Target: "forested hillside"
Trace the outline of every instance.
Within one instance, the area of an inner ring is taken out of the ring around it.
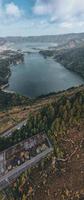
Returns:
[[[59,51],[54,57],[55,60],[56,58],[56,61],[61,63],[62,64],[67,68],[73,71],[78,73],[79,74],[84,78],[84,47],[80,47],[82,48],[76,48],[70,49],[63,51]]]
[[[47,101],[46,105],[42,106],[42,107],[39,111],[35,113],[30,115],[28,119],[27,125],[20,130],[15,131],[13,135],[8,138],[0,138],[0,151],[13,145],[40,132],[41,133],[45,132],[49,138],[53,146],[53,153],[40,162],[38,165],[26,171],[9,187],[5,191],[6,196],[4,198],[7,197],[11,200],[29,200],[27,199],[36,200],[57,200],[84,200],[84,176],[83,172],[84,152],[84,85],[75,89],[72,89],[61,94],[57,95],[57,99],[55,94],[47,97],[48,100],[53,99],[51,103]],[[3,199],[4,193],[2,191],[0,199]],[[45,101],[45,98],[42,100]]]
[[[0,85],[6,84],[8,80],[8,78],[10,74],[10,70],[9,63],[8,59],[0,59]]]
[[[21,53],[17,51],[8,50],[6,51],[2,51],[4,52],[0,53],[0,86],[8,83],[8,79],[11,73],[10,66],[12,64],[16,64],[18,60],[19,61],[22,61],[23,63],[24,59],[24,55]]]
[[[84,79],[84,45],[83,47],[73,48],[67,48],[66,50],[64,45],[64,49],[59,48],[56,50],[48,50],[40,51],[41,54],[46,57],[49,56],[49,57],[53,57],[53,59],[54,59],[58,62],[62,64],[62,65],[68,69],[73,71],[77,73],[83,77]]]
[[[43,106],[37,114],[33,115],[34,114],[30,114],[27,125],[20,130],[15,131],[13,135],[6,139],[7,138],[4,138],[0,139],[0,150],[3,150],[29,137],[38,133],[39,132],[46,132],[49,136],[53,143],[55,142],[54,137],[58,137],[58,134],[66,134],[68,130],[68,128],[73,127],[74,127],[74,125],[78,126],[78,123],[79,125],[82,118],[83,120],[84,110],[84,87],[82,87],[82,90],[77,92],[72,95],[68,97],[67,95],[61,95],[55,102],[53,98],[53,101],[50,105],[49,103],[45,106]],[[11,104],[23,104],[25,103],[25,99],[24,96],[21,100],[21,97],[16,95],[9,96],[11,97],[10,99],[8,94],[8,103],[11,102]],[[3,103],[5,100],[4,98],[4,100],[2,99]],[[6,96],[6,100],[7,102],[7,98]]]
[[[3,92],[1,89],[0,92],[0,110],[3,110],[4,108],[4,110],[13,106],[15,106],[28,105],[30,101],[28,98],[29,97],[25,97],[18,94],[13,93],[9,93]]]

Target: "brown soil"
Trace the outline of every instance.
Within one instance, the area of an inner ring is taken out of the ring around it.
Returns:
[[[75,149],[78,145],[78,148],[76,152],[69,161],[66,162],[61,165],[62,166],[61,170],[61,174],[59,174],[57,168],[53,169],[51,167],[51,171],[48,172],[49,168],[50,167],[46,168],[46,169],[45,173],[47,178],[45,178],[44,178],[43,173],[41,179],[40,177],[41,182],[37,185],[39,185],[39,187],[36,187],[36,190],[34,194],[33,200],[84,200],[84,128],[83,124],[81,128],[80,126],[80,131],[76,131],[78,130],[76,128],[71,130],[68,139],[70,138],[70,139],[74,141],[74,147]],[[40,173],[38,170],[38,175],[35,177],[39,177],[39,173]],[[72,150],[73,152],[73,149],[70,149],[70,154]],[[63,144],[67,147],[69,146],[67,145]],[[45,179],[45,181],[43,180]]]

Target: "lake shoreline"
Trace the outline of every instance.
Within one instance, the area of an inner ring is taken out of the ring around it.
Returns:
[[[77,77],[75,72],[72,73],[71,74],[69,69],[67,69],[59,63],[56,64],[55,60],[53,58],[49,58],[46,60],[43,56],[36,52],[36,54],[34,53],[29,54],[29,57],[27,54],[23,54],[25,55],[24,59],[24,63],[19,64],[17,68],[12,67],[14,68],[10,69],[12,70],[10,82],[8,80],[8,85],[3,89],[7,89],[4,91],[18,93],[22,95],[26,96],[33,99],[38,97],[40,96],[44,96],[54,92],[56,93],[70,88],[73,87],[83,84],[83,83],[82,79],[78,76]],[[68,76],[70,80],[68,82],[68,78],[67,78]],[[40,87],[41,84],[41,89]],[[39,67],[40,65],[40,69]],[[13,86],[14,84],[14,88]],[[8,90],[7,88],[8,86]]]
[[[83,65],[82,61],[83,63],[83,57],[84,57],[82,52],[84,49],[82,49],[82,47],[80,48],[71,48],[63,49],[65,48],[58,50],[60,49],[50,50],[43,50],[38,52],[46,58],[48,57],[52,57],[54,61],[59,63],[67,69],[75,73],[84,79],[84,74]],[[81,58],[81,62],[79,62],[79,58]]]
[[[6,89],[9,85],[9,83],[6,84],[1,86],[0,89],[2,91],[6,93],[11,93],[9,94],[13,93],[17,93],[15,92],[10,90],[10,91]]]

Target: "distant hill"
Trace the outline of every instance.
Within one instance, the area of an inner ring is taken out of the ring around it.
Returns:
[[[14,43],[19,42],[27,42],[25,41],[29,42],[33,42],[31,43],[36,42],[49,42],[54,43],[54,42],[58,44],[58,45],[66,43],[71,40],[76,40],[76,42],[84,42],[84,33],[70,33],[72,34],[57,35],[50,35],[38,36],[22,37],[8,37],[2,38],[1,36],[0,41],[2,44],[2,41],[7,42],[16,42]]]

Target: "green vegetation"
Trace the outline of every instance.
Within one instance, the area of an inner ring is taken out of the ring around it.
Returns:
[[[0,110],[9,109],[14,106],[20,106],[29,105],[34,102],[37,110],[29,115],[27,125],[23,127],[19,130],[14,131],[13,135],[8,138],[0,138],[0,152],[40,132],[41,133],[45,132],[48,136],[54,148],[54,152],[39,163],[38,166],[34,166],[33,168],[27,170],[19,176],[16,181],[0,193],[0,199],[20,200],[39,200],[43,199],[74,200],[84,200],[84,178],[83,174],[84,156],[84,97],[84,86],[78,88],[72,88],[66,91],[55,94],[55,93],[40,96],[37,100],[30,100],[26,97],[23,97],[17,94],[6,93],[0,90]],[[64,65],[65,67],[78,73],[84,77],[84,47],[80,47],[80,48],[53,50],[39,52],[46,56],[50,56],[54,58],[58,62]],[[9,61],[8,64],[4,62],[4,67],[2,68],[3,63],[0,64],[0,85],[7,83],[7,79],[10,74]]]
[[[84,47],[79,47],[81,48],[76,48],[65,50],[61,50],[58,54],[54,56],[54,59],[56,59],[56,61],[61,63],[62,64],[67,68],[70,70],[71,70],[78,73],[79,74],[83,77],[84,77]]]
[[[9,108],[13,106],[19,106],[23,105],[23,106],[31,104],[31,100],[28,99],[28,97],[25,97],[18,94],[13,93],[9,93],[3,92],[1,89],[0,91],[0,110],[4,110]]]
[[[38,133],[46,132],[46,133],[51,141],[54,149],[53,153],[49,155],[44,159],[37,165],[27,170],[18,177],[17,180],[8,187],[0,194],[1,199],[20,200],[18,199],[25,200],[29,199],[34,200],[40,200],[41,198],[46,199],[51,199],[53,200],[57,198],[58,200],[62,199],[63,200],[68,200],[66,199],[72,200],[76,199],[77,200],[84,199],[84,184],[83,175],[80,174],[83,174],[84,152],[84,138],[83,140],[84,132],[84,86],[81,86],[77,88],[72,88],[62,93],[49,95],[43,99],[42,102],[47,98],[48,100],[52,99],[51,103],[47,101],[47,103],[37,112],[29,115],[27,125],[23,126],[21,130],[16,130],[13,135],[8,138],[0,138],[0,151],[4,150],[9,147],[18,143],[21,141]],[[68,162],[65,158],[69,157]],[[39,102],[42,100],[40,99],[37,101]]]
[[[0,59],[0,85],[6,84],[8,80],[8,78],[10,74],[9,62],[8,59]]]
[[[52,57],[58,62],[65,66],[68,69],[78,73],[79,74],[84,78],[84,47],[79,47],[77,48],[71,48],[54,50],[50,50],[40,51],[40,52],[43,56],[48,57],[46,56]]]
[[[16,130],[13,134],[13,135],[8,138],[0,138],[0,151],[1,151],[25,139],[38,133],[39,132],[46,132],[52,141],[52,144],[53,142],[55,149],[56,147],[55,151],[57,154],[57,143],[55,143],[55,142],[58,137],[58,135],[65,135],[70,127],[74,127],[75,124],[77,127],[83,117],[84,112],[84,87],[82,90],[77,92],[70,96],[64,95],[63,95],[57,100],[52,102],[52,103],[45,106],[37,113],[33,115],[34,114],[30,114],[27,125],[20,130]]]
[[[22,62],[24,61],[24,57],[22,53],[11,51],[4,51],[0,56],[0,86],[4,84],[7,84],[8,83],[8,79],[11,73],[10,68],[10,64],[16,64],[18,60],[19,61],[23,61]]]

